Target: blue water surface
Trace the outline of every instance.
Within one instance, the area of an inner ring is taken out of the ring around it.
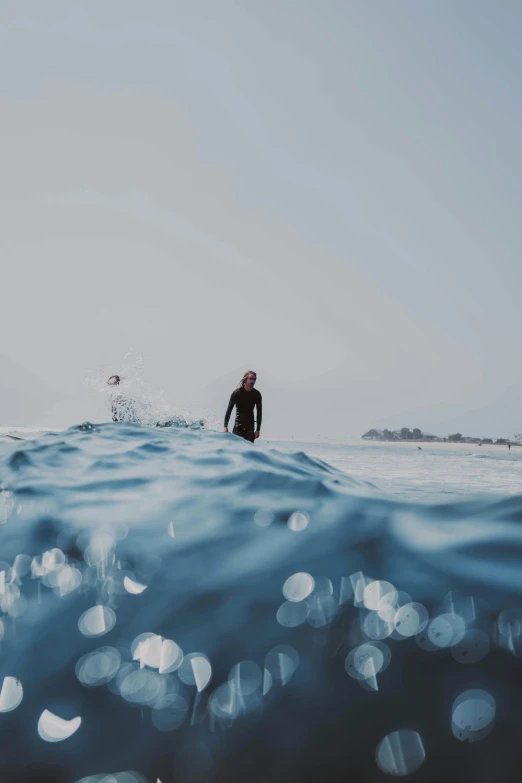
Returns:
[[[393,498],[306,453],[261,449],[231,435],[177,427],[162,429],[119,423],[81,426],[33,440],[0,444],[0,687],[0,780],[126,783],[182,781],[376,781],[413,774],[416,780],[515,781],[520,775],[522,616],[522,496],[426,504]]]

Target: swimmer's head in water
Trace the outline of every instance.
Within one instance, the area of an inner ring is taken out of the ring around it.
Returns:
[[[108,385],[114,386],[115,385],[119,385],[120,381],[121,380],[119,375],[113,375],[107,380]]]
[[[252,390],[256,382],[257,376],[255,372],[250,370],[245,373],[242,378],[237,388],[244,388],[249,391]]]

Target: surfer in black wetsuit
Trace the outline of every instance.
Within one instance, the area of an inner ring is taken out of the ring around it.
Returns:
[[[253,388],[257,378],[256,373],[252,371],[248,371],[244,375],[240,383],[231,396],[225,416],[224,425],[224,431],[228,433],[228,425],[233,408],[236,407],[236,415],[233,433],[253,443],[255,439],[259,438],[262,418],[262,397],[259,391]],[[256,409],[256,423],[254,426],[254,406]]]

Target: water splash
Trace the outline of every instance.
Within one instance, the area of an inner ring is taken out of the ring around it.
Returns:
[[[126,354],[122,361],[90,372],[85,381],[85,385],[89,386],[105,398],[105,404],[111,419],[115,414],[120,421],[160,427],[173,426],[200,429],[219,430],[219,419],[214,412],[199,413],[190,409],[181,409],[166,399],[164,389],[146,380],[145,363],[142,356],[131,353]],[[120,376],[120,383],[116,385],[108,385],[107,380],[114,375]]]

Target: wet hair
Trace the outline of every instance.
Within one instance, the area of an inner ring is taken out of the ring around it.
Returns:
[[[110,376],[107,382],[108,385],[117,385],[120,383],[121,379],[119,375],[114,375]],[[113,383],[110,382],[113,381]]]
[[[254,370],[250,370],[246,372],[245,372],[242,378],[237,387],[238,389],[243,388],[244,388],[245,382],[249,374],[254,374],[256,377],[256,381],[257,379],[257,374]]]

